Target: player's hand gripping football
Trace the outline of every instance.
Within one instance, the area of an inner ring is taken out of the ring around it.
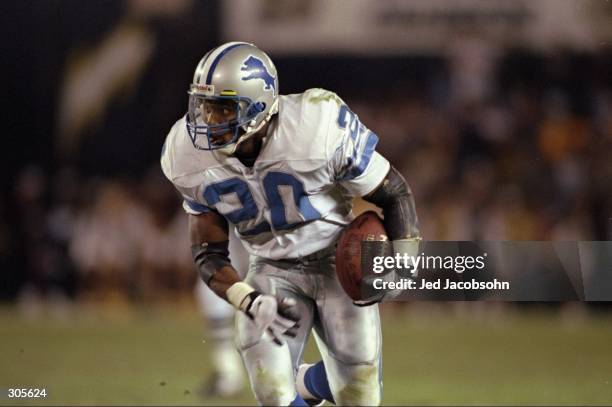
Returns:
[[[366,274],[361,281],[363,298],[352,301],[357,306],[367,306],[393,299],[402,294],[403,289],[371,290],[374,280],[379,280],[384,283],[400,281],[401,278],[405,278],[416,279],[418,275],[418,269],[414,268],[402,271],[403,273],[394,268],[389,270],[382,274]],[[420,238],[414,239],[406,239],[396,240],[392,242],[383,242],[386,244],[391,245],[393,257],[398,256],[403,257],[404,255],[413,260],[417,255],[419,250]],[[382,249],[383,253],[386,250]]]
[[[400,289],[375,289],[374,284],[375,279],[387,283],[398,281],[402,278],[417,278],[417,272],[416,268],[401,271],[394,268],[387,268],[382,272],[374,272],[372,266],[374,257],[394,257],[399,256],[414,259],[419,252],[420,238],[400,239],[389,241],[381,219],[375,212],[369,211],[357,217],[343,232],[338,242],[336,252],[336,272],[338,279],[344,290],[356,306],[366,306],[396,298],[404,291]]]

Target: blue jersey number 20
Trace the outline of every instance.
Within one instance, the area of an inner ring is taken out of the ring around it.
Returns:
[[[291,229],[302,221],[290,223],[287,217],[287,206],[292,204],[305,221],[320,219],[320,213],[313,207],[305,193],[303,183],[292,175],[287,173],[271,171],[263,177],[264,193],[270,208],[272,225],[275,230]],[[204,197],[212,207],[222,202],[221,195],[235,194],[239,201],[240,207],[226,212],[221,208],[217,208],[227,219],[233,223],[256,219],[260,211],[251,193],[247,183],[239,178],[232,178],[206,186],[204,192]],[[252,229],[240,232],[245,235],[253,235],[270,230],[270,225],[264,220]],[[280,187],[287,187],[291,190],[289,194],[283,192],[289,189]]]

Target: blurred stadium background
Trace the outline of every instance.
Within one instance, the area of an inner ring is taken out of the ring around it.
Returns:
[[[248,0],[214,1],[167,0],[9,1],[0,4],[3,93],[1,115],[5,133],[0,164],[0,387],[47,387],[47,400],[21,400],[22,404],[80,405],[87,404],[129,405],[254,404],[249,391],[231,400],[201,398],[197,390],[208,370],[207,330],[202,328],[192,297],[194,278],[181,203],[159,169],[158,158],[166,133],[187,107],[186,91],[198,59],[211,47],[229,40],[250,40],[270,54],[278,67],[281,93],[296,93],[315,86],[336,91],[380,138],[380,150],[404,174],[415,193],[424,236],[430,240],[612,240],[612,2],[601,0],[482,1]],[[608,303],[521,304],[422,302],[384,306],[384,405],[612,404],[612,317]],[[1,394],[0,405],[17,403]],[[317,358],[311,344],[309,359]]]

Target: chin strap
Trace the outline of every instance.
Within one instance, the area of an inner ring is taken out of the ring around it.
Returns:
[[[256,134],[269,122],[274,115],[278,113],[278,97],[273,103],[270,110],[266,116],[258,125],[254,127],[246,124],[245,132],[246,133],[240,136],[237,142],[215,150],[215,151],[227,156],[231,156],[234,155],[239,145],[253,137]],[[256,120],[253,120],[249,123],[252,123]]]

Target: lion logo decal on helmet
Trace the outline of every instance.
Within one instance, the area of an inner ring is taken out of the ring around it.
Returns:
[[[244,81],[255,79],[259,79],[263,81],[264,85],[263,89],[267,91],[271,90],[274,96],[276,94],[275,83],[275,77],[270,74],[267,69],[263,61],[256,57],[251,55],[243,62],[243,66],[241,67],[241,71],[249,73],[241,78]]]

